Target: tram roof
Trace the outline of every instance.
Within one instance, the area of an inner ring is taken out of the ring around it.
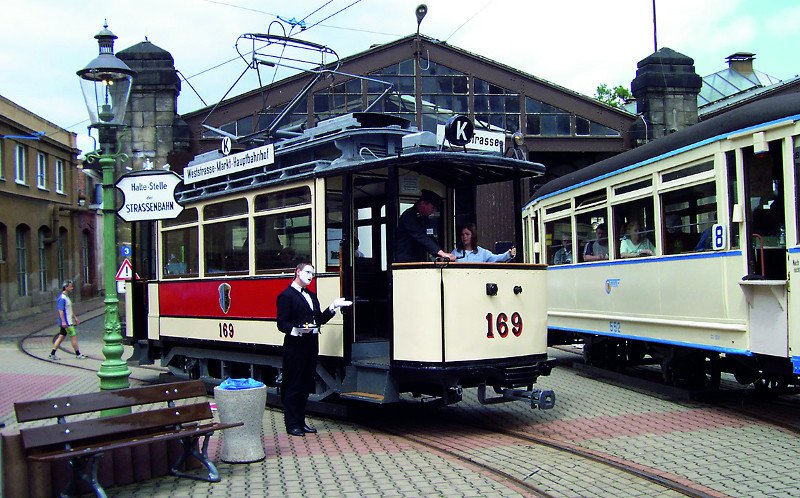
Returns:
[[[505,157],[496,152],[465,152],[427,147],[401,148],[402,137],[417,131],[405,119],[365,113],[354,113],[323,122],[321,126],[307,130],[303,135],[275,143],[275,164],[182,186],[178,193],[181,201],[198,200],[268,186],[285,184],[317,177],[337,176],[349,173],[387,168],[391,166],[410,169],[430,177],[450,187],[485,184],[541,175],[546,168],[541,164]],[[195,162],[205,162],[222,156],[217,150],[197,157]]]
[[[677,132],[594,164],[570,174],[558,178],[545,184],[537,190],[530,202],[540,200],[609,177],[706,144],[734,134],[744,132],[751,128],[763,126],[790,119],[800,119],[800,93],[792,93],[763,99],[740,107]]]

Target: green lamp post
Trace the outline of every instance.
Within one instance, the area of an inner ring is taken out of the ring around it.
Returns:
[[[116,147],[116,131],[124,126],[123,120],[135,72],[113,54],[113,45],[116,38],[105,23],[103,29],[94,38],[98,40],[99,55],[84,68],[77,72],[91,121],[91,126],[98,129],[101,150],[88,153],[85,160],[90,163],[96,162],[102,172],[103,200],[103,251],[105,292],[104,345],[102,350],[105,358],[98,372],[101,390],[129,388],[130,371],[122,358],[123,350],[116,285],[114,173],[117,160],[124,162],[128,157],[118,151],[112,152]]]

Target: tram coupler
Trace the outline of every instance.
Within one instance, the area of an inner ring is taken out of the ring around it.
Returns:
[[[513,401],[518,400],[529,400],[532,408],[538,408],[543,410],[552,409],[555,404],[555,394],[553,390],[546,390],[532,389],[528,390],[520,389],[505,389],[493,387],[494,391],[501,396],[490,398],[486,398],[486,385],[482,384],[478,386],[478,399],[480,403],[486,405]]]

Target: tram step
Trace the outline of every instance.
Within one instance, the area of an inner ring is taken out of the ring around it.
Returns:
[[[362,401],[378,404],[383,404],[385,400],[385,396],[383,395],[357,391],[352,392],[344,392],[339,394],[340,398],[344,399]]]
[[[388,370],[390,365],[390,361],[388,356],[381,357],[367,358],[353,361],[352,364],[359,368],[371,368],[381,370]]]

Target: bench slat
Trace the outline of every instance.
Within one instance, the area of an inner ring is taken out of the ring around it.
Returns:
[[[18,422],[24,422],[118,408],[128,407],[142,404],[162,402],[193,397],[203,396],[207,394],[205,386],[200,380],[187,381],[135,388],[112,390],[25,402],[18,402],[14,404]]]
[[[20,430],[23,445],[28,451],[34,448],[51,447],[68,443],[89,443],[104,438],[144,437],[165,427],[213,418],[208,401],[195,404],[133,413],[129,414],[69,422],[43,427],[38,427]]]
[[[166,430],[145,436],[114,440],[94,445],[77,446],[69,450],[61,450],[30,454],[28,458],[34,461],[52,461],[62,459],[78,457],[152,442],[179,439],[184,437],[199,436],[221,430],[244,425],[240,423],[213,423],[185,428],[178,431],[172,430]]]

